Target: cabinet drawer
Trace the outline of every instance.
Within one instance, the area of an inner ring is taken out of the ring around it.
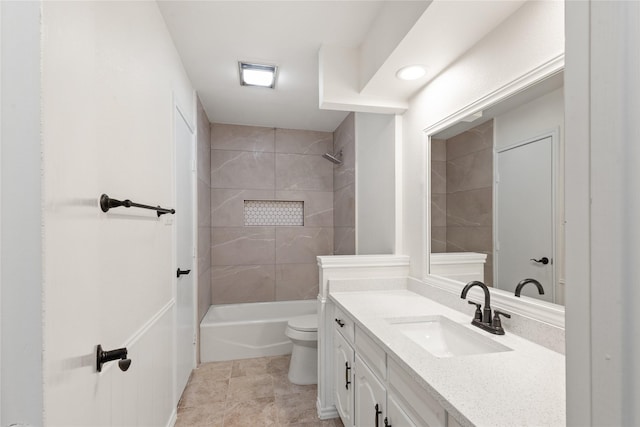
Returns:
[[[384,380],[387,378],[386,361],[386,352],[372,340],[363,330],[356,326],[355,346],[356,352],[360,357],[362,357],[377,377]]]
[[[336,306],[334,306],[334,319],[333,323],[336,330],[340,332],[351,345],[354,341],[354,331],[355,325],[352,319],[348,316],[340,309]]]
[[[446,427],[446,412],[442,406],[424,389],[416,382],[396,363],[392,359],[389,362],[389,386],[395,391],[395,395],[405,401],[413,415],[418,418],[426,425],[430,427]]]

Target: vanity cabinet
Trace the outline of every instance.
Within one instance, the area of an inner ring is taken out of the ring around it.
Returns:
[[[354,320],[336,307],[334,308],[335,320],[333,334],[333,381],[335,405],[345,427],[386,427],[442,427],[459,425],[447,413],[441,405],[423,388],[396,362],[387,356],[385,350],[355,324]]]

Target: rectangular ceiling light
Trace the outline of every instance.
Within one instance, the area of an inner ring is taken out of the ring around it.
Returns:
[[[271,88],[275,88],[277,70],[277,66],[239,62],[238,61],[240,80],[240,84],[244,86],[254,86]]]

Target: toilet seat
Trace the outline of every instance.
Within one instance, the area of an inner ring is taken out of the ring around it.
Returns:
[[[317,314],[307,315],[294,317],[289,319],[288,324],[289,328],[302,332],[317,332],[318,327]]]

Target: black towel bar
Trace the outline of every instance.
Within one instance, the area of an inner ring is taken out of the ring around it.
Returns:
[[[130,200],[126,199],[122,201],[116,199],[110,198],[107,194],[102,194],[100,198],[100,207],[103,212],[108,212],[110,208],[120,207],[122,206],[127,208],[134,207],[153,210],[157,211],[157,216],[159,217],[164,214],[175,214],[175,209],[168,209],[157,206],[157,207],[136,203]]]

